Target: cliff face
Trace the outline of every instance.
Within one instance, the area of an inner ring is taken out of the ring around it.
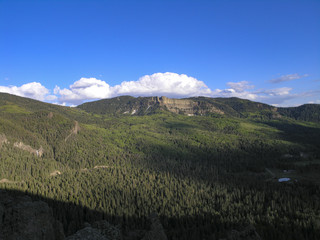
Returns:
[[[207,101],[203,101],[203,99],[178,99],[163,97],[140,97],[136,98],[128,96],[124,96],[111,99],[105,99],[94,102],[85,103],[77,107],[88,112],[98,114],[119,114],[138,115],[142,115],[151,114],[159,110],[166,110],[174,113],[188,115],[188,116],[199,115],[205,115],[209,113],[224,114],[224,111],[219,108],[211,102]]]
[[[5,134],[0,134],[0,148],[3,146],[1,145],[8,142],[6,137]]]
[[[170,111],[170,112],[183,114],[191,116],[196,115],[203,115],[209,113],[213,113],[224,114],[224,112],[218,109],[214,106],[211,104],[205,102],[197,101],[186,99],[171,99],[163,96],[161,97],[156,97],[156,103]]]

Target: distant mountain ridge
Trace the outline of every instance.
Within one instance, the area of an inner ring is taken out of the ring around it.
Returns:
[[[279,108],[262,103],[252,101],[233,97],[231,98],[219,98],[195,97],[180,99],[168,98],[164,96],[160,97],[141,97],[121,96],[113,98],[84,103],[76,107],[89,113],[98,114],[111,114],[146,115],[152,114],[162,110],[166,110],[170,112],[191,116],[202,115],[209,115],[213,114],[217,116],[245,117],[261,117],[271,119],[286,117],[292,118],[297,120],[319,122],[320,120],[320,104],[307,104],[297,107]]]
[[[120,96],[118,97],[88,102],[82,104],[73,109],[83,110],[88,113],[96,114],[127,115],[148,115],[156,113],[160,111],[168,111],[173,113],[191,116],[208,115],[246,118],[247,117],[260,117],[270,119],[285,117],[291,118],[297,120],[305,121],[320,122],[320,104],[306,104],[296,107],[276,107],[266,104],[238,98],[235,97],[229,98],[194,97],[179,99],[163,97],[142,97]],[[38,111],[54,111],[70,117],[70,107],[66,107],[53,104],[47,103],[32,99],[13,95],[5,93],[0,93],[0,111],[22,113]]]

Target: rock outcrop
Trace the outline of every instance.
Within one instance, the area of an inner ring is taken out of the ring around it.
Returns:
[[[19,239],[28,240],[61,240],[65,239],[62,224],[54,219],[52,211],[46,203],[42,201],[34,201],[28,196],[19,194],[14,196],[5,191],[0,190],[0,239],[13,240]]]
[[[123,96],[110,99],[105,99],[94,102],[85,103],[77,107],[91,113],[102,114],[120,114],[141,115],[152,114],[160,110],[166,110],[177,114],[181,114],[190,116],[199,115],[204,115],[213,113],[221,115],[226,113],[215,104],[209,101],[204,100],[203,98],[183,99],[168,98],[164,96],[160,97],[140,97],[136,98],[128,96]]]
[[[22,142],[15,142],[14,145],[14,147],[16,147],[28,152],[37,156],[41,157],[43,155],[44,151],[42,147],[42,145],[38,150],[31,147],[32,146],[27,145]]]
[[[85,227],[74,234],[68,237],[66,240],[120,240],[122,239],[122,235],[120,229],[110,224],[106,221],[102,220],[103,221],[98,221],[94,223],[91,225],[87,223]]]
[[[3,146],[1,145],[8,142],[6,137],[5,134],[0,134],[0,148]]]
[[[261,238],[258,233],[257,233],[255,228],[253,225],[249,225],[242,231],[233,230],[229,233],[227,238],[225,239],[219,239],[222,240],[261,240]]]
[[[167,240],[167,237],[165,233],[162,225],[156,213],[152,213],[149,217],[149,220],[151,224],[150,229],[145,235],[142,239],[143,240]]]
[[[90,227],[86,227],[78,231],[73,235],[66,238],[66,240],[110,240],[110,239],[100,233],[100,231],[94,228]]]
[[[206,103],[187,99],[178,99],[168,98],[164,96],[160,97],[152,98],[153,101],[158,104],[162,107],[164,107],[169,111],[175,113],[182,114],[190,116],[197,115],[202,115],[206,114],[210,112],[211,113],[224,114],[224,112],[218,109],[211,104]]]
[[[65,138],[65,142],[67,142],[67,141],[72,135],[76,135],[80,130],[80,126],[78,122],[79,121],[75,121],[75,125],[72,129],[70,134]]]
[[[49,174],[51,175],[49,176],[54,177],[58,175],[61,175],[61,172],[57,170],[54,171]]]

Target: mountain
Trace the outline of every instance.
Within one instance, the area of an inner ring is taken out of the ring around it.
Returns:
[[[157,113],[157,110],[166,110],[170,112],[191,116],[198,115],[208,115],[212,114],[241,117],[246,113],[253,113],[261,111],[274,111],[274,108],[265,104],[257,103],[246,100],[235,98],[226,99],[222,98],[209,98],[203,97],[179,99],[175,99],[164,97],[140,97],[136,98],[129,96],[123,96],[110,99],[105,99],[93,102],[89,102],[79,105],[78,108],[96,114],[118,114],[145,115]]]
[[[152,227],[148,219],[151,213],[156,213],[168,239],[220,239],[232,237],[230,231],[241,237],[246,226],[252,226],[262,239],[320,239],[320,207],[319,203],[320,183],[320,140],[319,105],[305,105],[295,108],[277,108],[264,104],[236,98],[203,98],[171,99],[164,97],[135,98],[126,96],[86,103],[74,108],[60,106],[7,94],[0,93],[0,188],[12,192],[13,196],[24,194],[31,196],[33,202],[39,200],[46,202],[51,210],[54,221],[61,222],[65,237],[76,236],[81,233],[96,233],[95,222],[106,221],[121,230],[123,239],[142,239]],[[9,203],[1,201],[0,214],[13,211],[4,209]],[[0,219],[0,230],[4,226],[11,226],[2,215]]]
[[[279,107],[278,112],[283,115],[297,120],[308,121],[316,122],[320,122],[320,105],[318,104],[306,104],[298,107],[280,108]]]
[[[89,113],[119,115],[123,114],[132,115],[144,115],[155,114],[160,110],[164,110],[176,113],[190,116],[205,115],[217,115],[232,117],[240,117],[242,118],[251,117],[273,119],[284,117],[292,118],[297,120],[319,122],[320,120],[320,104],[308,104],[297,107],[283,108],[278,108],[265,104],[237,98],[217,98],[197,97],[181,99],[175,99],[164,97],[140,97],[136,98],[129,96],[121,96],[114,98],[101,100],[82,104],[77,107]]]

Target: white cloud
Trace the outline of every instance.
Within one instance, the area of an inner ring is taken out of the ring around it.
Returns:
[[[295,94],[291,94],[292,88],[284,87],[280,88],[270,89],[257,91],[256,93],[258,96],[257,101],[258,101],[273,105],[274,106],[282,106],[286,101],[299,97],[299,95]]]
[[[151,75],[146,75],[142,77],[137,81],[122,82],[121,84],[114,87],[114,94],[118,95],[122,95],[126,94],[136,96],[143,96],[164,95],[170,97],[176,97],[199,96],[207,96],[211,94],[211,90],[201,81],[197,80],[196,78],[190,77],[184,74],[180,74],[168,72],[164,73],[155,73]]]
[[[217,89],[214,91],[213,92],[212,96],[217,97],[234,97],[243,98],[251,100],[255,100],[257,98],[257,94],[256,94],[247,90],[254,89],[254,86],[249,84],[250,83],[246,81],[242,81],[240,82],[228,82],[227,84],[230,88],[222,90],[221,89]]]
[[[235,90],[237,92],[243,92],[245,90],[249,89],[253,89],[254,87],[255,86],[248,84],[250,83],[246,81],[242,81],[240,82],[228,82],[227,84],[230,88]]]
[[[23,85],[19,87],[15,86],[0,86],[0,92],[4,92],[20,96],[25,97],[31,98],[43,101],[52,99],[53,97],[52,95],[48,95],[49,99],[47,99],[47,96],[49,92],[49,90],[40,83],[36,82],[32,82]]]
[[[88,100],[107,98],[124,95],[139,96],[163,96],[179,98],[182,97],[198,96],[219,97],[235,97],[252,100],[268,102],[276,104],[278,99],[280,103],[291,97],[290,92],[293,89],[285,87],[267,90],[254,91],[255,86],[246,81],[234,82],[228,82],[227,85],[230,88],[210,90],[204,83],[195,78],[182,74],[167,72],[165,73],[157,73],[150,75],[146,75],[140,78],[136,81],[125,81],[118,85],[112,86],[101,80],[94,78],[82,78],[74,83],[68,88],[60,89],[57,85],[53,92],[58,95],[58,102],[65,105],[76,104],[76,105]]]
[[[45,97],[47,101],[53,101],[57,99],[57,96],[55,95],[48,95]]]
[[[81,79],[75,82],[71,85],[69,89],[63,88],[65,89],[61,89],[57,85],[54,89],[54,93],[61,96],[58,97],[60,103],[64,103],[64,102],[76,104],[82,103],[85,100],[99,99],[112,97],[112,92],[110,86],[105,82],[101,80],[99,80],[95,78],[81,78]]]
[[[104,81],[94,78],[82,78],[66,88],[62,89],[56,85],[51,96],[49,90],[39,83],[35,82],[25,84],[19,87],[15,86],[0,86],[0,92],[5,92],[26,97],[37,99],[43,101],[47,101],[66,106],[75,106],[89,100],[95,100],[114,97],[123,95],[140,96],[165,96],[174,98],[178,98],[196,96],[219,97],[236,97],[270,104],[280,106],[289,105],[295,102],[305,102],[318,100],[320,90],[315,90],[297,93],[292,93],[293,89],[288,87],[284,87],[272,89],[255,89],[255,86],[246,81],[234,82],[228,82],[226,89],[217,89],[211,90],[205,83],[187,75],[168,72],[164,73],[155,73],[151,75],[145,75],[135,81],[125,81],[118,85],[111,86]],[[300,75],[292,74],[291,79],[298,77]]]
[[[279,88],[273,89],[265,90],[258,92],[258,93],[273,97],[274,96],[282,96],[290,94],[290,92],[292,89],[293,88],[285,87],[281,87],[283,88]]]
[[[298,79],[305,77],[309,76],[307,75],[309,74],[300,75],[296,73],[294,74],[290,74],[281,76],[281,77],[270,80],[267,82],[274,83],[279,83],[293,80]]]
[[[255,100],[257,97],[257,95],[251,92],[247,91],[242,91],[240,92],[230,88],[231,89],[226,89],[222,90],[220,89],[216,89],[213,93],[212,97],[235,97],[247,99],[251,100]]]
[[[104,81],[93,78],[82,78],[70,86],[69,89],[60,89],[57,85],[54,90],[54,93],[60,95],[59,100],[60,103],[65,102],[76,104],[82,103],[83,101],[88,100],[114,97],[120,95],[143,96],[158,96],[177,97],[200,96],[210,96],[212,92],[203,82],[184,74],[180,74],[167,72],[165,73],[157,73],[150,75],[146,75],[140,78],[136,81],[125,81],[120,84],[112,87]]]

